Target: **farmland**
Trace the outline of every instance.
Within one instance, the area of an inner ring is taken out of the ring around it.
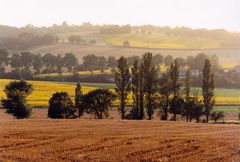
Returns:
[[[32,94],[28,97],[29,104],[32,106],[41,107],[46,106],[48,105],[48,101],[52,95],[52,94],[56,92],[60,92],[65,91],[69,93],[71,97],[74,97],[75,86],[74,85],[61,83],[55,82],[57,83],[51,82],[32,81],[28,81],[33,85],[34,90]],[[7,84],[11,81],[9,80],[0,80],[0,98],[4,97],[5,95],[3,91],[4,88],[6,84]],[[93,87],[82,86],[82,90],[84,94],[94,89]]]
[[[72,99],[74,99],[75,91],[75,83],[54,82],[40,81],[28,81],[33,85],[34,89],[33,93],[28,97],[29,104],[34,107],[42,107],[46,108],[48,106],[48,102],[53,93],[58,92],[65,91],[69,93]],[[240,103],[240,93],[238,89],[229,89],[217,88],[215,92],[216,98],[216,104],[221,105],[225,105],[223,106],[215,106],[214,110],[218,111],[222,111],[227,115],[232,115],[236,116],[239,112],[239,108],[240,106],[233,106],[235,105],[239,105]],[[97,88],[108,88],[112,89],[114,88],[114,84],[101,83],[81,83],[82,85],[82,89],[84,94],[88,92]],[[0,82],[0,98],[6,97],[5,96],[3,90],[6,84],[7,84],[12,80],[7,80],[1,79]],[[132,102],[132,99],[130,94],[129,96],[128,103],[129,106]],[[199,93],[198,94],[200,95],[202,90],[198,89]],[[118,104],[117,100],[114,104],[114,106]]]
[[[134,47],[155,48],[177,49],[203,49],[220,48],[221,41],[212,39],[209,38],[199,37],[181,37],[171,36],[160,34],[155,34],[157,33],[153,34],[130,34],[110,35],[106,35],[105,37],[106,43],[107,43],[114,46],[122,46],[124,41],[129,41],[130,45],[130,46]]]
[[[81,59],[82,57],[87,55],[94,54],[97,56],[106,56],[104,57],[113,56],[118,57],[122,55],[123,56],[134,56],[132,55],[140,56],[146,52],[150,52],[154,54],[162,54],[163,56],[170,55],[174,56],[175,57],[181,57],[185,58],[190,55],[194,56],[200,53],[204,53],[210,55],[217,55],[219,58],[220,64],[223,64],[228,67],[231,67],[236,64],[239,64],[240,60],[236,58],[239,55],[240,51],[239,49],[165,49],[149,48],[123,47],[95,45],[96,46],[88,45],[71,44],[67,43],[59,43],[51,45],[37,47],[35,48],[29,49],[30,52],[36,53],[47,54],[45,53],[60,54],[64,54],[70,52],[74,53],[77,57]]]
[[[117,112],[111,114],[115,119],[92,120],[86,119],[64,120],[57,120],[45,119],[46,111],[42,109],[34,109],[32,119],[22,120],[14,120],[1,110],[0,111],[0,161],[211,161],[215,162],[224,161],[240,161],[240,129],[238,125],[224,124],[226,125],[212,124],[200,124],[181,122],[175,122],[154,120],[150,121],[123,121],[119,120]]]

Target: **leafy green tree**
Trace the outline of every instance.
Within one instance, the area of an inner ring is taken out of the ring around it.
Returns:
[[[30,69],[32,66],[34,56],[35,55],[29,52],[21,52],[20,54],[22,63],[24,68],[26,71],[30,71]]]
[[[163,63],[163,56],[161,54],[157,54],[153,56],[153,64],[156,66],[158,66]]]
[[[115,90],[117,94],[120,101],[120,105],[121,117],[123,120],[125,116],[125,108],[127,97],[130,91],[130,87],[131,83],[130,82],[130,78],[129,67],[127,63],[127,61],[123,56],[121,57],[120,57],[118,61],[118,65],[116,69],[115,70],[115,82],[116,86]]]
[[[133,102],[133,107],[131,113],[131,118],[134,119],[139,119],[139,108],[140,92],[140,71],[139,64],[137,60],[135,60],[135,61],[132,68],[131,67],[132,77],[132,82],[131,87],[133,95],[132,94]]]
[[[107,66],[110,68],[115,68],[116,67],[118,63],[115,57],[111,56],[109,56],[107,62]]]
[[[45,54],[42,58],[43,63],[46,68],[46,70],[49,75],[49,77],[51,73],[54,72],[55,67],[55,63],[56,57],[50,53],[46,53],[48,54]]]
[[[24,81],[14,81],[12,82],[11,82],[7,85],[6,86],[4,90],[6,94],[7,98],[8,99],[3,99],[2,102],[3,107],[7,110],[6,112],[12,115],[18,119],[28,118],[31,114],[31,109],[28,105],[26,99],[26,97],[32,93],[33,89],[32,85]]]
[[[62,73],[62,69],[64,66],[64,61],[62,56],[61,55],[57,55],[56,58],[55,62],[57,71],[57,72],[60,76]]]
[[[178,62],[179,66],[184,66],[185,64],[185,59],[181,57],[177,57],[175,60]]]
[[[194,120],[195,118],[197,123],[198,122],[200,121],[200,118],[203,114],[203,109],[204,111],[202,103],[196,100],[195,101],[195,102],[193,114]]]
[[[57,92],[53,94],[49,101],[48,116],[49,117],[55,119],[60,119],[64,118],[69,119],[75,118],[77,117],[76,113],[76,109],[73,105],[73,103],[70,97],[67,92]]]
[[[80,82],[78,82],[76,87],[75,90],[75,106],[78,110],[79,119],[83,114],[84,112],[83,102],[82,104],[83,100],[83,96],[81,88]]]
[[[203,67],[205,60],[208,59],[208,56],[203,53],[199,53],[201,54],[196,55],[193,61],[191,68],[201,70]]]
[[[8,65],[9,58],[9,54],[7,50],[5,49],[0,49],[0,66],[2,73],[5,73],[5,66]],[[0,75],[1,77],[1,73]]]
[[[85,95],[83,100],[84,106],[88,114],[89,113],[94,114],[95,118],[100,119],[104,118],[104,117],[108,118],[109,116],[109,108],[114,100],[115,100],[116,96],[110,91],[106,89],[98,89],[94,90]]]
[[[182,116],[186,118],[187,122],[189,121],[190,122],[192,121],[194,114],[195,103],[195,99],[188,98],[184,104],[182,114]]]
[[[41,72],[42,66],[43,68],[43,63],[42,58],[40,54],[36,55],[34,55],[33,59],[33,63],[32,63],[34,71],[35,71],[35,74],[40,74]]]
[[[78,60],[76,56],[71,53],[66,53],[64,57],[63,58],[65,67],[69,68],[68,69],[68,71],[70,74],[74,74],[73,73],[74,68],[78,65]]]
[[[9,63],[14,70],[19,76],[19,78],[22,78],[22,74],[23,66],[21,58],[22,57],[18,54],[13,54],[10,58],[10,63]]]
[[[142,59],[138,56],[130,56],[126,58],[129,66],[133,66],[133,65],[135,61],[136,60],[140,62],[141,60]]]
[[[184,105],[184,99],[179,96],[174,96],[172,100],[170,102],[169,112],[173,114],[173,121],[176,121],[177,117],[177,115],[182,114],[182,110]]]
[[[154,107],[155,109],[156,105],[155,99],[158,88],[158,69],[154,66],[152,58],[152,53],[145,53],[143,57],[143,71],[144,85],[143,83],[145,97],[146,101],[146,105],[148,118],[150,121],[152,118],[152,116],[154,112]]]
[[[93,55],[86,55],[88,56],[84,56],[83,59],[83,66],[85,69],[90,71],[97,70],[97,66],[98,67],[96,63],[98,62],[98,60],[97,56]]]
[[[173,61],[173,57],[169,55],[164,58],[164,63],[166,66],[170,66]]]
[[[107,65],[107,61],[105,57],[103,56],[99,57],[98,56],[98,60],[97,65],[99,70],[100,68],[101,72],[105,72],[103,71],[105,70]]]
[[[193,120],[191,119],[196,119],[197,122],[201,121],[200,120],[201,115],[202,117],[203,111],[203,107],[201,103],[196,100],[196,98],[192,97],[190,97],[184,104],[182,112],[182,116],[186,118],[187,122],[191,122]]]
[[[206,120],[207,124],[209,121],[209,117],[212,110],[215,102],[214,97],[214,87],[215,89],[214,80],[214,75],[211,71],[211,64],[209,60],[207,58],[204,63],[203,74],[202,91],[204,107],[205,109]]]

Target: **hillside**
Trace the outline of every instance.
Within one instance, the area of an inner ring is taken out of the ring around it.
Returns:
[[[117,56],[115,57],[124,56],[134,56],[132,55],[140,56],[146,52],[151,52],[154,54],[162,54],[163,56],[170,55],[174,56],[175,57],[184,57],[184,58],[190,55],[196,55],[200,53],[204,53],[210,55],[217,55],[219,58],[221,64],[240,64],[240,59],[239,57],[240,53],[240,49],[161,49],[153,48],[121,47],[93,45],[82,45],[76,44],[62,43],[58,43],[52,45],[42,46],[34,48],[28,50],[34,53],[39,53],[44,54],[48,53],[57,54],[64,54],[68,52],[72,52],[73,53],[80,58],[81,58],[86,55],[93,54],[97,55],[98,56]]]
[[[154,48],[177,49],[208,49],[221,48],[221,45],[224,41],[211,38],[201,37],[197,37],[181,36],[167,35],[158,33],[152,34],[154,33],[150,34],[125,34],[109,35],[105,35],[105,39],[108,44],[115,46],[122,46],[124,41],[128,41],[129,42],[131,47],[135,47]]]

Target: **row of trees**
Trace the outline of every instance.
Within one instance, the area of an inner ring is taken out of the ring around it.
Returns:
[[[75,55],[71,53],[67,53],[63,56],[59,55],[56,56],[49,53],[42,56],[41,54],[36,55],[29,52],[24,52],[13,54],[10,56],[7,50],[2,49],[1,51],[0,49],[0,74],[2,77],[6,73],[6,69],[12,69],[11,73],[15,75],[16,78],[27,78],[32,75],[34,74],[47,73],[51,73],[56,72],[60,74],[64,71],[62,70],[67,69],[68,72],[73,73],[74,68],[78,65],[78,60]]]
[[[38,54],[38,55],[33,54],[29,52],[23,52],[15,54],[10,55],[6,49],[0,49],[0,75],[2,75],[6,72],[6,68],[10,66],[13,70],[12,72],[22,76],[24,78],[25,74],[26,75],[45,73],[52,73],[57,72],[55,73],[61,74],[66,68],[68,72],[72,73],[79,70],[87,70],[91,71],[96,70],[101,70],[103,71],[108,68],[115,68],[117,65],[117,58],[111,56],[107,58],[103,56],[87,55],[82,58],[82,64],[79,64],[78,58],[74,54],[70,53],[66,53],[64,56],[60,55],[54,55],[50,53],[43,55]],[[187,57],[186,59],[178,57],[176,59],[181,67],[187,65],[194,69],[201,69],[205,59],[209,58],[206,54],[199,54],[194,57],[192,56]],[[153,64],[157,66],[161,64],[165,64],[166,66],[170,66],[174,59],[173,57],[169,55],[164,58],[161,54],[157,54],[153,56]],[[133,66],[134,60],[140,61],[140,56],[131,56],[126,58],[129,66]],[[210,58],[211,62],[214,67],[218,67],[219,63],[218,59],[215,55]]]
[[[146,114],[149,120],[151,120],[155,109],[160,108],[161,112],[161,119],[166,120],[168,119],[168,115],[169,113],[173,114],[173,118],[174,122],[177,118],[178,113],[190,121],[194,118],[199,121],[201,115],[206,115],[206,122],[209,122],[209,117],[213,107],[214,103],[214,75],[211,70],[211,65],[210,60],[206,59],[204,64],[203,73],[202,92],[203,98],[203,104],[198,100],[197,96],[194,97],[190,96],[190,79],[191,75],[189,70],[187,71],[185,83],[185,87],[184,91],[185,93],[184,97],[180,95],[181,89],[181,85],[179,81],[179,65],[177,60],[173,61],[167,72],[160,77],[159,78],[158,67],[154,65],[152,53],[145,53],[140,61],[135,60],[130,72],[130,68],[127,62],[127,58],[121,57],[118,61],[118,66],[115,71],[115,80],[116,86],[115,90],[117,94],[120,101],[120,108],[122,116],[121,115],[122,119],[128,118],[135,119],[144,119],[144,113],[146,109]],[[133,95],[133,107],[130,114],[126,115],[126,108],[127,97],[131,91]]]
[[[30,32],[23,32],[25,33],[21,33],[16,37],[4,37],[0,38],[0,47],[2,47],[14,50],[22,50],[42,45],[46,45],[58,42],[59,39],[58,36],[54,35],[55,34],[48,33],[40,35],[37,35]]]
[[[67,92],[58,92],[52,95],[49,101],[48,117],[53,118],[75,118],[80,117],[85,113],[91,114],[95,116],[95,118],[101,119],[109,116],[109,108],[114,100],[118,97],[120,102],[121,119],[144,119],[146,114],[149,120],[151,120],[155,109],[160,108],[161,116],[161,120],[167,120],[169,113],[173,114],[173,120],[177,120],[177,115],[180,114],[191,122],[193,118],[199,123],[201,115],[206,114],[206,122],[208,122],[210,114],[213,119],[217,120],[223,116],[223,114],[215,112],[211,114],[212,108],[214,104],[214,85],[213,74],[211,71],[211,65],[209,60],[206,60],[204,65],[203,72],[204,77],[202,87],[203,99],[203,104],[198,101],[197,95],[192,97],[190,94],[191,89],[190,84],[190,73],[187,71],[184,90],[185,94],[184,99],[180,94],[181,86],[178,80],[178,70],[179,66],[176,59],[171,65],[168,71],[163,76],[159,77],[157,67],[153,64],[152,55],[151,53],[146,53],[142,58],[139,64],[137,60],[135,60],[130,73],[126,58],[122,57],[118,60],[118,66],[115,71],[116,94],[106,89],[97,89],[84,95],[82,93],[80,83],[77,84],[75,91],[75,105],[73,102]],[[33,91],[32,85],[24,81],[14,81],[7,85],[4,90],[8,99],[2,100],[2,105],[6,108],[8,113],[20,119],[29,117],[31,114],[31,110],[26,101],[26,97]],[[130,92],[132,92],[133,104],[130,112],[126,115],[126,105],[127,97]]]
[[[79,82],[76,87],[75,94],[75,105],[67,92],[57,92],[53,94],[49,101],[48,117],[56,119],[56,118],[60,119],[64,118],[69,119],[73,119],[81,116],[85,113],[92,114],[96,119],[101,119],[109,116],[109,109],[112,103],[116,99],[116,95],[107,89],[97,89],[89,92],[83,96],[80,84]],[[2,100],[1,103],[6,110],[6,112],[12,115],[18,119],[21,119],[30,117],[32,110],[27,102],[26,98],[31,94],[33,90],[33,86],[25,81],[13,81],[6,86],[4,90],[6,94],[7,98]]]
[[[93,39],[88,42],[81,37],[82,36],[76,35],[72,35],[68,37],[68,42],[69,42],[73,44],[87,44],[87,43],[91,45],[98,43],[96,42],[97,41]]]
[[[172,120],[176,121],[179,114],[186,118],[186,120],[191,122],[194,118],[198,123],[202,114],[206,115],[206,122],[208,122],[211,115],[212,119],[217,120],[223,116],[223,114],[215,112],[211,114],[212,109],[214,104],[214,85],[213,74],[211,71],[211,65],[208,59],[206,60],[204,65],[203,72],[204,77],[202,87],[203,99],[203,103],[199,101],[197,95],[193,96],[190,95],[191,88],[190,83],[190,73],[187,71],[184,90],[185,94],[184,97],[180,95],[181,87],[178,78],[178,70],[179,66],[176,59],[171,65],[168,71],[163,76],[159,77],[157,67],[153,64],[152,55],[151,53],[146,53],[142,58],[140,63],[136,60],[135,60],[130,73],[126,58],[122,57],[118,60],[118,66],[115,71],[116,94],[106,89],[97,89],[84,95],[82,94],[81,85],[78,83],[75,90],[75,102],[73,102],[67,92],[58,92],[52,95],[49,101],[48,117],[53,118],[75,118],[80,117],[85,113],[92,114],[96,118],[100,119],[109,117],[109,108],[114,100],[118,97],[120,102],[121,119],[144,119],[146,114],[149,120],[151,120],[154,112],[158,107],[160,110],[162,120],[168,120],[169,113],[173,114]],[[2,105],[7,109],[7,113],[11,114],[19,119],[26,118],[31,115],[31,109],[27,103],[26,98],[33,90],[32,85],[24,81],[15,81],[8,84],[5,88],[7,99],[2,100]],[[126,113],[126,108],[127,98],[130,92],[132,92],[133,105],[130,112]]]

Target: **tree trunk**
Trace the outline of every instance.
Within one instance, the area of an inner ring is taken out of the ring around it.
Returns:
[[[121,118],[123,121],[125,116],[124,111],[124,106],[122,104],[121,109]]]
[[[174,121],[176,121],[176,113],[174,113],[173,120]]]
[[[141,92],[140,95],[139,108],[140,109],[139,112],[140,110],[139,115],[139,119],[143,119],[144,117],[144,112],[143,99],[143,95]]]
[[[206,116],[206,123],[210,122],[209,121],[209,113],[207,113]]]

